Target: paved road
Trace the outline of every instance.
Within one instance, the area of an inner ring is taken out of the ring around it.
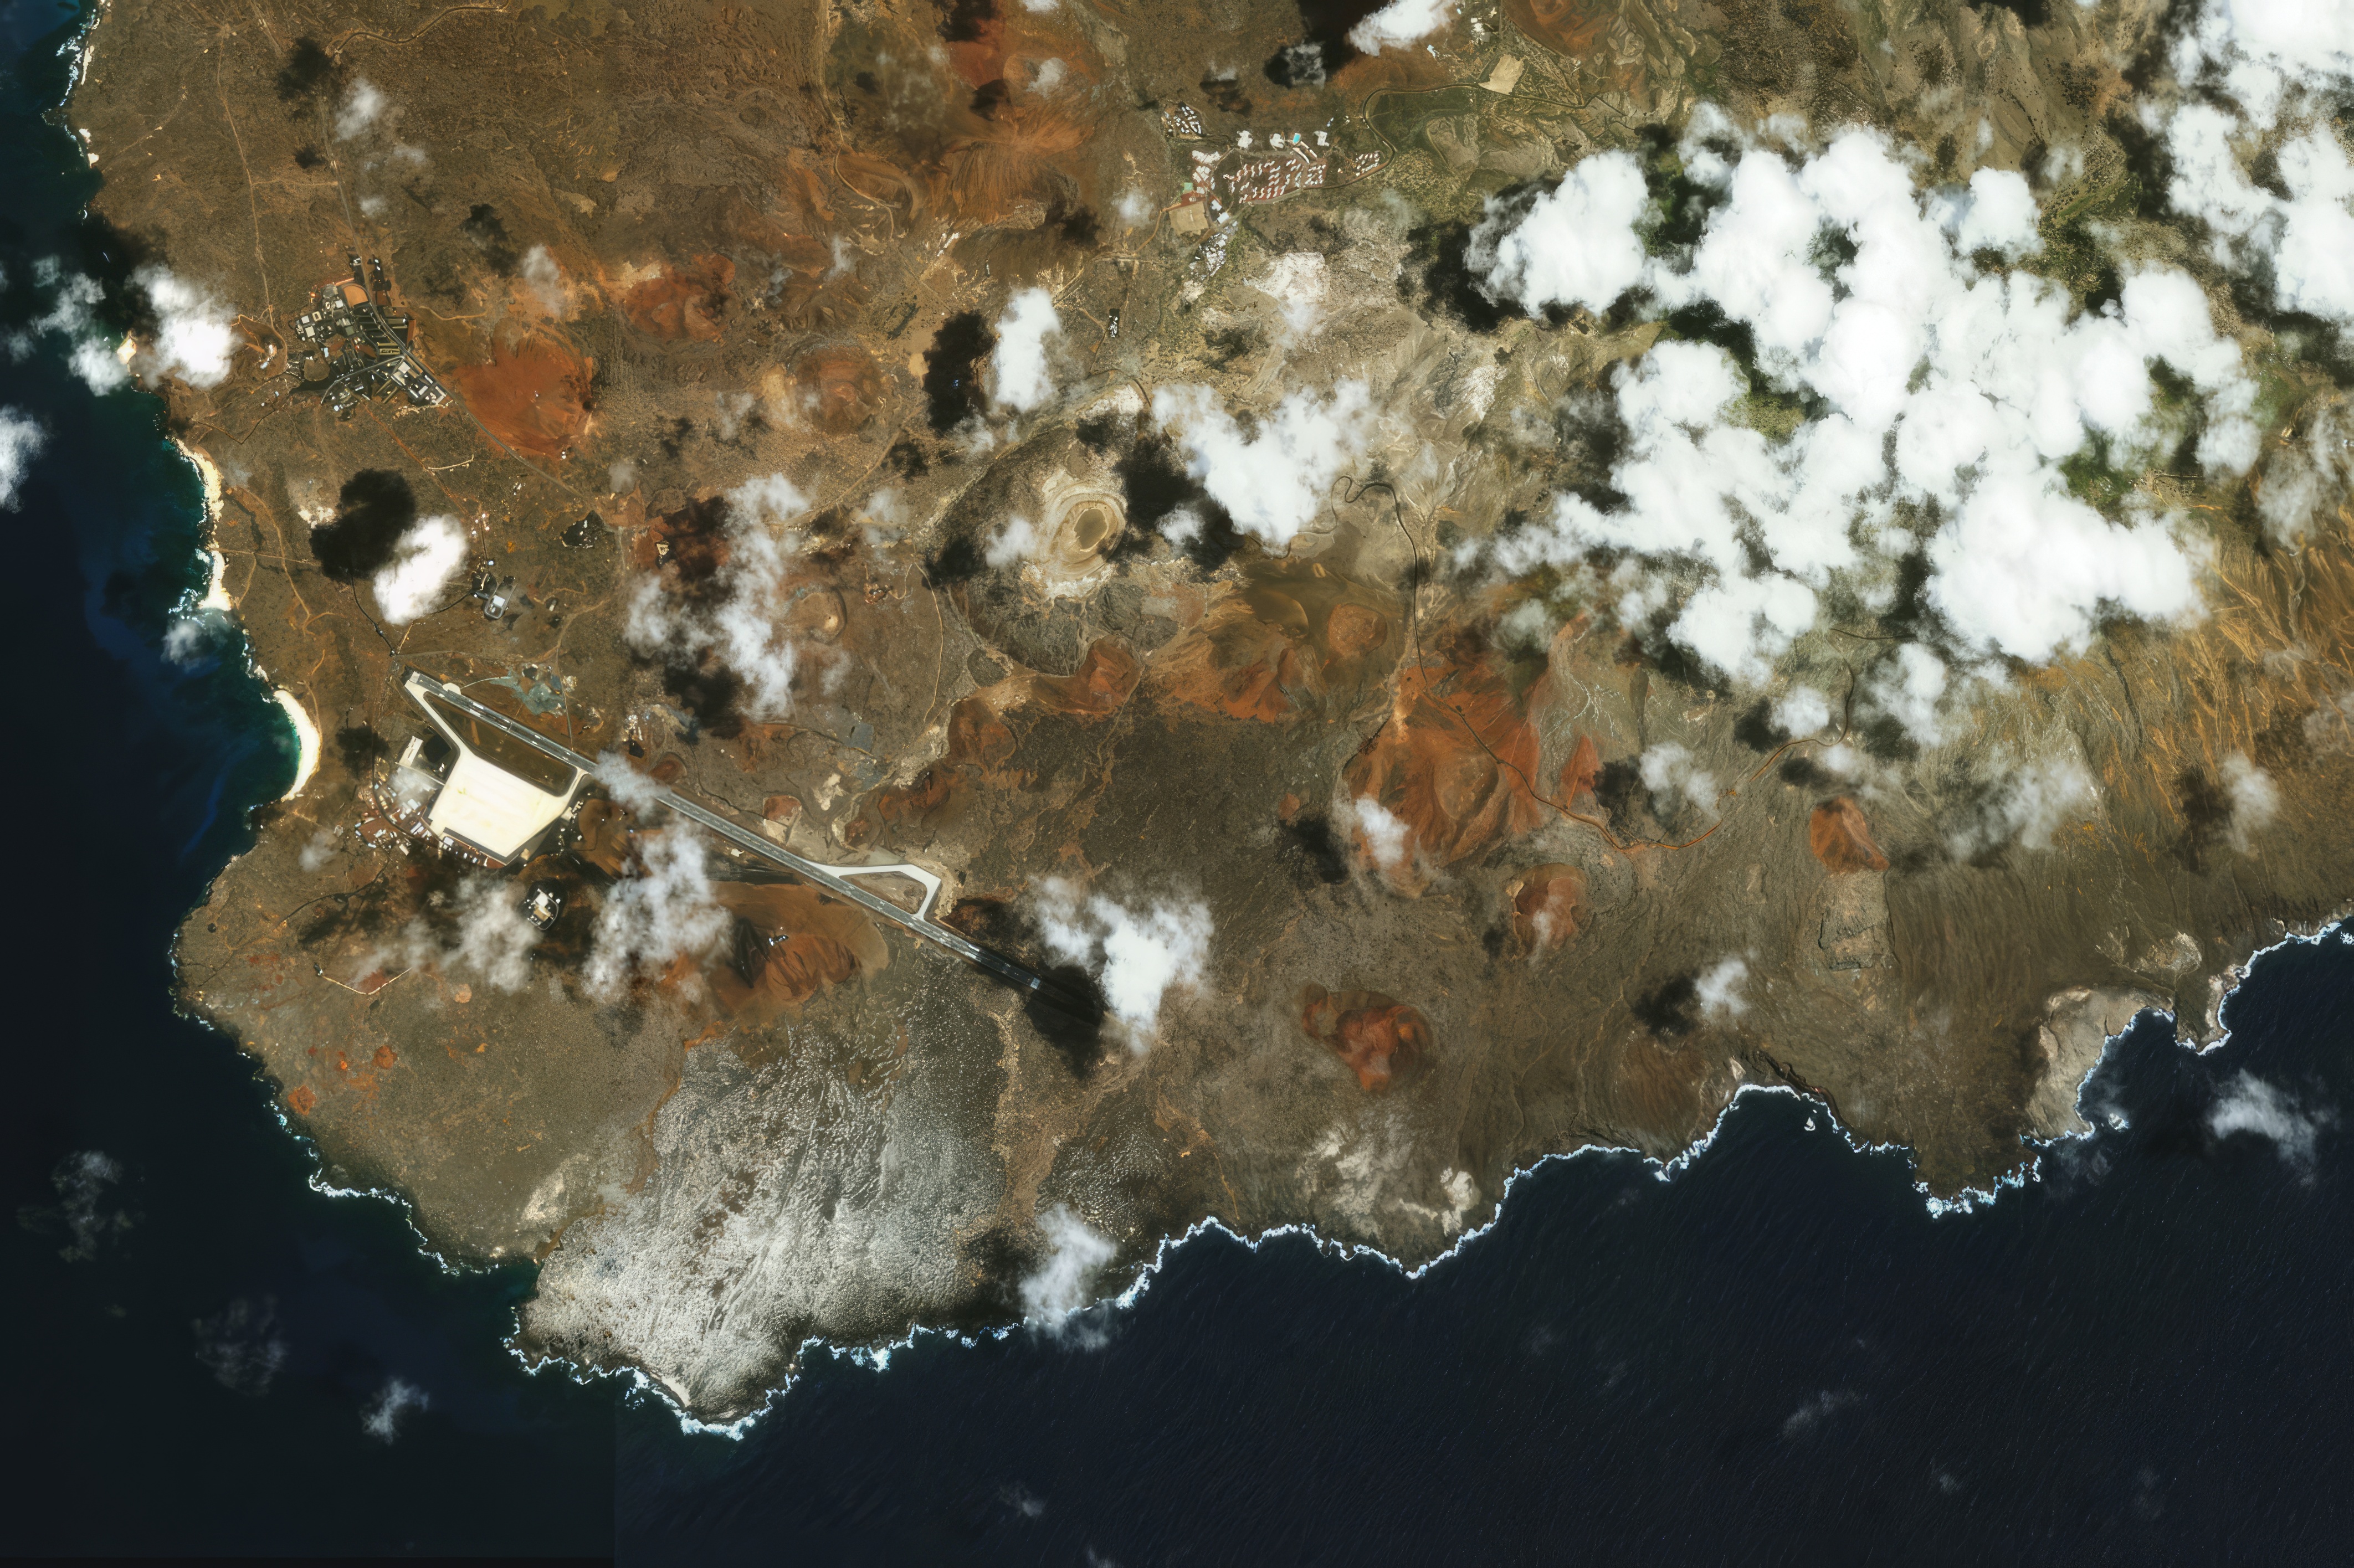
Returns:
[[[668,789],[646,781],[663,805],[752,854],[777,864],[927,941],[942,948],[1015,988],[1082,1019],[1101,1016],[1100,1005],[1049,978],[976,943],[929,916],[941,887],[938,876],[914,866],[835,867],[804,858]],[[403,685],[413,693],[422,687],[442,703],[558,761],[594,778],[598,763],[462,694],[457,687],[411,669]],[[888,874],[900,874],[926,888],[920,909],[913,913],[847,878]]]

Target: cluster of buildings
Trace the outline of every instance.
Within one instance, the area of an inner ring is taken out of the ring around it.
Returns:
[[[1256,132],[1237,132],[1233,148],[1198,147],[1191,151],[1191,175],[1169,211],[1178,232],[1201,232],[1228,220],[1234,209],[1243,205],[1276,202],[1301,192],[1363,177],[1383,166],[1383,155],[1378,150],[1350,154],[1331,147],[1328,132],[1319,130],[1310,138],[1298,132],[1267,133],[1263,147]],[[1190,106],[1179,104],[1162,111],[1163,127],[1175,140],[1200,141],[1204,135],[1200,117]]]
[[[1322,154],[1311,154],[1296,134],[1280,156],[1244,158],[1227,181],[1235,203],[1273,202],[1304,190],[1320,187],[1327,184],[1328,162]]]
[[[441,700],[441,687],[413,670],[404,681],[404,691],[431,726],[430,734],[411,737],[391,771],[373,786],[375,809],[358,824],[359,837],[376,848],[407,850],[409,840],[433,842],[449,854],[492,870],[526,860],[559,821],[576,814],[586,775],[524,745]]]
[[[313,308],[297,316],[293,324],[300,343],[292,370],[302,388],[323,392],[337,416],[347,417],[361,399],[398,392],[417,407],[435,407],[448,400],[447,391],[412,355],[408,340],[412,318],[389,308],[389,288],[380,258],[363,270],[359,256],[349,255],[350,277],[322,283],[313,292]]]

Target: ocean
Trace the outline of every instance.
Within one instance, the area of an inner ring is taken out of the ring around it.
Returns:
[[[877,1366],[826,1353],[740,1440],[684,1432],[669,1408],[620,1384],[525,1372],[503,1346],[530,1270],[445,1272],[388,1202],[327,1196],[243,1056],[171,1007],[170,933],[292,774],[292,736],[227,625],[176,613],[203,586],[198,486],[138,392],[95,396],[69,371],[39,261],[100,269],[78,217],[98,177],[46,115],[67,88],[74,7],[16,0],[0,11],[11,70],[0,107],[0,333],[27,334],[22,355],[0,355],[0,405],[36,415],[44,438],[0,526],[18,552],[4,579],[16,744],[11,844],[21,899],[5,1165],[18,1483],[0,1539],[9,1553],[618,1555],[632,1562],[953,1563],[2085,1562],[2344,1561],[2354,1456],[2354,947],[2339,934],[2272,953],[2229,1007],[2230,1044],[2197,1057],[2148,1020],[2118,1043],[2085,1097],[2102,1130],[2052,1152],[2040,1179],[1967,1213],[1931,1213],[1900,1151],[1854,1151],[1818,1108],[1788,1096],[1744,1096],[1708,1150],[1670,1174],[1614,1153],[1553,1162],[1520,1180],[1497,1226],[1419,1277],[1288,1234],[1252,1248],[1214,1231],[1174,1248],[1134,1304],[971,1345],[926,1337]]]

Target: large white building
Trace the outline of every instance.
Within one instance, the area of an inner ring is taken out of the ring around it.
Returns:
[[[426,810],[427,825],[437,834],[500,865],[514,862],[567,811],[587,775],[492,728],[439,700],[437,682],[412,671],[403,687],[457,754]]]

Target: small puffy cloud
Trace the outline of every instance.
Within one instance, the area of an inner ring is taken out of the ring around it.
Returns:
[[[411,920],[390,944],[370,952],[358,966],[362,974],[376,970],[393,973],[431,965],[451,974],[472,975],[495,990],[512,993],[524,988],[532,979],[529,957],[541,934],[521,915],[518,891],[511,880],[476,875],[463,882],[450,903],[436,894],[434,903],[455,919],[449,942],[424,916]],[[306,845],[301,859],[305,871],[322,869],[341,846],[323,832]]]
[[[1640,758],[1640,776],[1645,786],[1670,812],[1679,805],[1687,805],[1712,821],[1716,815],[1719,791],[1712,773],[1702,770],[1687,747],[1672,743],[1664,743],[1649,747]]]
[[[1323,45],[1310,39],[1282,48],[1278,58],[1281,63],[1275,73],[1294,88],[1321,87],[1329,79]],[[1245,131],[1238,133],[1237,144],[1246,150],[1252,145],[1251,132]]]
[[[372,127],[382,118],[390,103],[384,93],[365,78],[355,80],[335,117],[334,132],[338,139],[347,140],[359,135]]]
[[[2341,502],[2349,483],[2354,483],[2354,434],[2340,408],[2331,407],[2314,417],[2304,440],[2275,450],[2263,467],[2256,498],[2257,509],[2268,534],[2280,544],[2292,546],[2305,536],[2316,514]]]
[[[211,656],[218,645],[233,638],[228,620],[217,609],[200,609],[193,612],[175,612],[164,628],[161,647],[164,656],[177,666],[191,667]]]
[[[37,286],[55,289],[50,310],[31,323],[31,330],[66,338],[69,368],[95,393],[103,394],[129,384],[130,376],[122,358],[98,322],[94,309],[105,294],[101,284],[82,275],[64,275],[54,259],[45,259],[36,267],[34,280]],[[11,355],[17,358],[29,349],[30,335],[12,342]]]
[[[1404,872],[1408,863],[1411,849],[1409,831],[1405,823],[1370,795],[1359,798],[1352,803],[1355,824],[1377,869],[1394,876]]]
[[[2176,111],[2167,129],[2173,172],[2168,199],[2177,210],[2200,218],[2225,236],[2246,237],[2260,220],[2274,212],[2274,198],[2250,181],[2233,143],[2245,133],[2238,117],[2213,104],[2199,102]]]
[[[1114,204],[1114,213],[1122,224],[1129,228],[1141,228],[1151,220],[1154,211],[1153,202],[1140,187],[1129,186]]]
[[[54,291],[50,308],[17,330],[0,334],[0,349],[11,362],[21,362],[31,353],[37,334],[51,334],[66,338],[69,368],[95,393],[103,394],[128,384],[130,376],[110,336],[101,329],[94,310],[105,292],[97,281],[79,274],[66,274],[58,258],[38,258],[31,270],[31,282],[35,288]]]
[[[278,1329],[274,1300],[266,1295],[258,1302],[238,1298],[216,1316],[193,1322],[196,1358],[224,1387],[248,1397],[263,1396],[288,1357],[290,1346]]]
[[[2225,44],[2233,45],[2256,61],[2304,76],[2354,76],[2354,11],[2332,0],[2211,0],[2196,38],[2211,49]]]
[[[468,557],[466,534],[454,517],[439,515],[421,520],[398,541],[391,560],[373,577],[371,585],[382,616],[394,624],[408,624],[436,609]]]
[[[746,480],[726,493],[732,520],[739,528],[773,526],[785,524],[807,510],[809,502],[798,487],[781,473],[772,473]]]
[[[49,308],[5,340],[10,357],[23,358],[39,334],[64,338],[69,368],[95,393],[104,394],[129,384],[133,370],[151,382],[171,376],[200,388],[216,387],[228,376],[238,342],[234,313],[207,291],[158,265],[145,265],[133,271],[131,284],[144,296],[157,324],[152,338],[118,344],[98,318],[97,308],[106,294],[101,284],[86,276],[67,273],[54,258],[44,258],[33,270],[35,286],[53,291]]]
[[[1877,668],[1864,684],[1861,693],[1872,710],[1896,722],[1911,738],[1922,746],[1935,745],[1942,734],[1936,709],[1949,682],[1946,667],[1930,650],[1914,642],[1899,646],[1893,658]]]
[[[76,344],[69,353],[69,365],[71,371],[94,392],[102,394],[130,384],[130,376],[119,354],[110,349],[101,341],[90,339]]]
[[[746,699],[754,712],[763,717],[779,715],[792,706],[791,685],[799,665],[797,650],[781,633],[780,613],[790,554],[796,542],[776,532],[780,524],[806,510],[807,501],[781,474],[748,480],[729,493],[731,556],[722,575],[725,597],[712,616],[711,627],[721,656],[747,683]]]
[[[1354,48],[1368,54],[1410,46],[1445,28],[1454,21],[1455,0],[1392,0],[1364,17],[1347,35],[1348,41]]]
[[[1025,1319],[1054,1329],[1087,1306],[1089,1288],[1098,1273],[1116,1255],[1115,1244],[1063,1204],[1055,1204],[1039,1216],[1039,1228],[1047,1246],[1035,1269],[1021,1281],[1019,1289]]]
[[[680,828],[642,836],[638,865],[605,890],[583,975],[590,993],[609,999],[622,994],[634,978],[656,972],[681,956],[698,956],[714,948],[729,927],[728,915],[715,901],[702,841]]]
[[[17,505],[23,482],[32,463],[46,443],[45,429],[34,418],[13,407],[0,407],[0,510],[14,510]]]
[[[1000,407],[1025,413],[1040,407],[1053,395],[1054,387],[1045,347],[1046,338],[1061,334],[1061,323],[1048,290],[1032,287],[1014,293],[995,324],[997,342],[991,358],[992,400]]]
[[[146,291],[159,324],[153,340],[142,344],[135,363],[148,380],[172,376],[206,389],[218,385],[228,376],[237,340],[232,312],[206,291],[163,268],[150,265],[137,270],[133,280]]]
[[[1694,592],[1670,629],[1669,636],[1698,655],[1704,663],[1750,685],[1766,680],[1772,663],[1816,620],[1818,597],[1803,583],[1776,572],[1722,577]]]
[[[53,1209],[27,1208],[19,1212],[19,1223],[37,1230],[63,1231],[69,1243],[58,1255],[68,1262],[92,1261],[115,1238],[133,1226],[131,1213],[111,1202],[116,1191],[125,1180],[126,1172],[121,1162],[101,1150],[83,1150],[68,1155],[52,1170],[51,1183],[59,1203]]]
[[[568,314],[571,307],[570,292],[560,268],[545,244],[535,244],[524,255],[518,272],[524,285],[542,309],[551,315],[560,317]]]
[[[1967,823],[1947,836],[1948,848],[1959,857],[1969,858],[2015,842],[2031,852],[2048,850],[2061,829],[2093,816],[2098,810],[2099,794],[2094,781],[2079,758],[2065,755],[2008,769]]]
[[[716,439],[724,443],[735,441],[742,432],[759,403],[759,398],[748,392],[720,391],[715,394],[716,415],[713,429]]]
[[[1699,977],[1696,982],[1696,996],[1704,1017],[1728,1018],[1745,1012],[1748,1004],[1740,992],[1748,974],[1746,961],[1739,955],[1728,955]]]
[[[410,1414],[429,1408],[430,1401],[427,1393],[417,1385],[397,1376],[389,1378],[362,1411],[362,1427],[369,1436],[388,1445],[397,1440],[401,1426]]]
[[[337,830],[323,826],[313,833],[298,855],[298,863],[304,872],[317,872],[330,863],[341,851]],[[166,643],[167,657],[171,651],[171,640],[167,633]]]
[[[1491,197],[1486,217],[1473,233],[1466,260],[1482,278],[1479,287],[1495,301],[1510,301],[1532,315],[1551,305],[1581,305],[1599,313],[1643,279],[1646,258],[1633,228],[1649,198],[1639,169],[1628,153],[1611,152],[1585,160],[1557,185],[1525,208]]]
[[[1797,1442],[1810,1437],[1844,1411],[1861,1403],[1861,1396],[1849,1390],[1821,1390],[1802,1402],[1782,1425],[1781,1435],[1785,1442]]]
[[[1281,310],[1286,340],[1310,337],[1322,323],[1328,286],[1326,259],[1314,252],[1289,252],[1275,259],[1253,286],[1277,302]]]
[[[2301,727],[2307,743],[2319,752],[2336,754],[2354,750],[2354,687],[2348,687],[2323,698],[2313,711],[2306,715]]]
[[[2277,246],[2272,257],[2276,297],[2284,307],[2342,322],[2354,321],[2354,215],[2347,205],[2354,196],[2354,169],[2337,139],[2317,129],[2282,149],[2276,161],[2291,198],[2278,208],[2282,218]]]
[[[477,876],[469,880],[459,891],[457,943],[443,962],[454,970],[476,972],[494,990],[509,992],[519,991],[531,977],[530,954],[542,935],[521,913],[514,885],[503,880]]]
[[[2253,835],[2274,819],[2279,810],[2279,789],[2269,775],[2244,754],[2233,752],[2223,758],[2221,768],[2221,778],[2232,808],[2229,840],[2234,848],[2247,853],[2253,847]]]
[[[2284,1163],[2309,1170],[2314,1161],[2320,1134],[2335,1123],[2335,1113],[2325,1107],[2305,1108],[2293,1095],[2268,1081],[2243,1070],[2229,1082],[2209,1110],[2206,1123],[2211,1133],[2220,1139],[2247,1133],[2272,1141]]]
[[[1305,389],[1285,397],[1256,430],[1246,434],[1207,387],[1185,385],[1160,388],[1150,408],[1155,420],[1174,433],[1186,456],[1190,472],[1232,516],[1235,526],[1282,550],[1315,519],[1334,481],[1368,449],[1373,433],[1371,398],[1363,382],[1344,380],[1323,400]]]
[[[993,568],[1002,568],[1014,566],[1036,555],[1046,541],[1041,530],[1027,516],[1014,515],[986,548],[983,556],[987,565]]]
[[[1832,715],[1829,702],[1823,694],[1812,686],[1800,684],[1794,686],[1775,703],[1772,712],[1773,720],[1777,728],[1788,736],[1801,737],[1817,735],[1829,726]]]
[[[800,541],[782,527],[807,509],[807,499],[782,473],[773,473],[748,480],[726,493],[729,557],[715,579],[715,594],[707,607],[684,607],[664,593],[658,577],[641,577],[628,591],[623,629],[625,640],[639,652],[690,662],[707,650],[716,652],[745,682],[741,699],[748,712],[762,720],[780,716],[792,706],[792,686],[800,667],[798,651],[781,630],[791,556]]]
[[[1050,950],[1062,959],[1088,967],[1097,973],[1109,1010],[1128,1029],[1131,1048],[1142,1052],[1153,1038],[1163,995],[1172,987],[1196,985],[1204,974],[1212,927],[1207,906],[1200,902],[1156,901],[1140,910],[1097,895],[1083,901],[1071,885],[1053,879],[1041,889],[1040,916],[1043,938]]]
[[[666,792],[662,785],[636,768],[619,752],[609,751],[600,755],[593,775],[614,801],[633,813],[642,813],[664,803]]]

